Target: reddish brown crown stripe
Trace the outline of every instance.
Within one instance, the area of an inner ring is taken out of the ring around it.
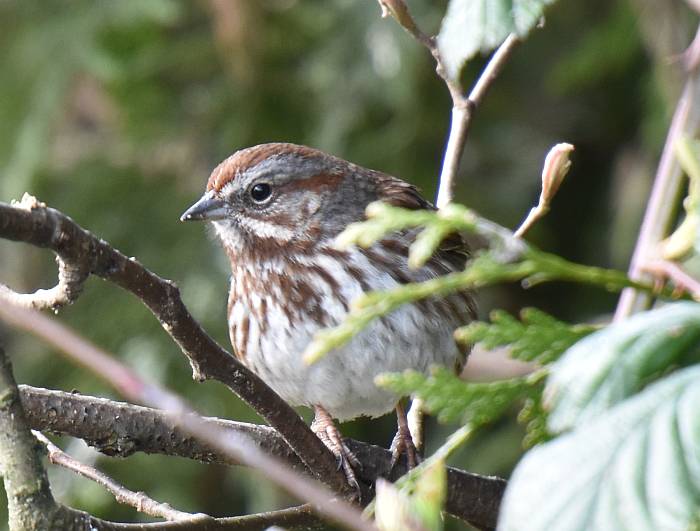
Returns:
[[[285,154],[311,158],[317,157],[322,153],[317,150],[304,146],[286,143],[268,143],[240,150],[229,157],[216,167],[212,173],[207,184],[207,190],[219,190],[238,175],[240,173],[252,168],[271,157]]]

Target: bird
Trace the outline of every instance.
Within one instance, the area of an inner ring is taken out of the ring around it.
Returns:
[[[344,442],[334,420],[347,421],[361,416],[377,417],[396,409],[399,428],[390,446],[394,462],[405,453],[410,467],[419,459],[410,434],[402,397],[375,384],[377,374],[413,370],[428,374],[434,365],[461,368],[469,351],[454,340],[453,330],[475,319],[476,308],[472,292],[462,290],[444,297],[433,297],[407,304],[369,324],[346,344],[335,349],[314,364],[306,364],[301,356],[317,331],[340,324],[348,314],[352,302],[362,294],[376,290],[388,290],[412,282],[419,282],[464,269],[469,249],[457,233],[446,239],[424,266],[416,269],[408,266],[408,249],[418,229],[396,231],[366,248],[355,246],[339,249],[335,239],[349,224],[366,219],[365,208],[375,200],[412,210],[435,210],[434,206],[420,195],[417,187],[385,173],[365,168],[313,148],[289,143],[266,143],[236,151],[212,170],[203,196],[182,214],[181,221],[210,221],[231,265],[227,310],[228,329],[235,356],[292,406],[307,406],[315,412],[311,428],[337,458],[350,484],[359,487],[354,469],[360,464]]]

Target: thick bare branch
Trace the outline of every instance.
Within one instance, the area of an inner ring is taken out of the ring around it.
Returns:
[[[51,249],[67,264],[84,275],[92,274],[113,282],[138,297],[153,313],[190,361],[196,380],[215,379],[223,383],[244,400],[273,427],[277,429],[317,478],[336,491],[349,495],[353,493],[341,472],[337,470],[335,458],[309,429],[298,414],[261,380],[213,340],[192,317],[182,302],[178,289],[173,282],[161,278],[148,270],[135,260],[126,256],[79,226],[67,216],[38,202],[29,205],[25,202],[22,207],[0,203],[0,237]]]
[[[164,454],[192,459],[205,463],[240,464],[238,461],[195,438],[175,423],[171,417],[161,410],[74,393],[69,393],[20,385],[20,395],[30,426],[34,429],[61,435],[68,435],[82,439],[105,455],[125,458],[136,452],[151,454]],[[247,436],[260,448],[283,459],[294,469],[310,473],[296,455],[275,430],[267,426],[209,418],[204,418],[209,424]]]
[[[20,386],[21,401],[32,429],[80,438],[106,455],[126,457],[136,452],[173,455],[205,462],[230,465],[239,463],[215,448],[199,441],[179,426],[164,411],[72,393]],[[450,468],[448,474],[448,499],[446,508],[448,512],[479,527],[494,527],[502,494],[506,483],[504,479],[478,475]],[[269,427],[206,417],[205,422],[231,433],[246,435],[260,448],[284,460],[289,467],[302,471],[305,467],[276,431]],[[348,444],[362,463],[357,475],[364,481],[372,483],[379,477],[390,477],[391,453],[383,448],[348,439]],[[401,474],[405,471],[400,463],[393,474]]]
[[[28,529],[49,529],[54,516],[59,510],[59,506],[52,497],[47,477],[36,448],[36,443],[29,430],[22,408],[17,387],[14,380],[10,363],[4,352],[0,347],[0,473],[3,479],[8,501],[9,528],[13,530]]]
[[[8,359],[0,348],[0,468],[8,498],[9,527],[11,531],[40,530],[71,531],[100,530],[147,531],[155,529],[164,531],[175,530],[207,531],[212,530],[261,530],[273,525],[283,525],[290,528],[313,528],[321,525],[320,520],[305,507],[241,517],[214,519],[205,515],[193,515],[192,519],[158,524],[123,524],[104,521],[88,514],[56,503],[50,492],[46,473],[41,463],[34,438],[30,433]]]

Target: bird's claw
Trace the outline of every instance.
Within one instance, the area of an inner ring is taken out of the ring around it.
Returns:
[[[361,463],[357,457],[343,441],[342,436],[330,417],[325,415],[319,415],[317,411],[317,415],[311,425],[311,429],[331,452],[336,456],[338,463],[338,470],[342,469],[346,477],[348,484],[358,493],[358,500],[361,496],[362,492],[353,467],[357,468],[361,468]]]
[[[416,467],[421,462],[421,457],[415,446],[409,430],[404,427],[400,426],[391,444],[390,449],[392,456],[390,465],[390,469],[392,472],[400,459],[402,454],[406,455],[407,468],[410,470]]]

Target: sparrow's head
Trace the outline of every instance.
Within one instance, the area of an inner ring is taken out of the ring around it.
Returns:
[[[287,244],[311,244],[334,237],[350,223],[364,219],[365,208],[371,202],[379,199],[410,208],[425,208],[427,204],[411,185],[382,173],[363,168],[317,150],[303,146],[285,143],[270,143],[247,148],[236,152],[216,167],[209,178],[204,196],[182,215],[181,221],[208,220],[213,222],[218,235],[226,246],[256,245],[268,242],[283,248]]]
[[[362,218],[365,206],[377,196],[370,181],[358,173],[360,169],[342,160],[308,147],[283,143],[261,144],[238,151],[218,165],[211,174],[204,195],[182,215],[181,221],[200,220],[212,221],[220,238],[226,243],[256,242],[261,239],[273,239],[281,243],[322,238],[336,234],[348,223]]]

